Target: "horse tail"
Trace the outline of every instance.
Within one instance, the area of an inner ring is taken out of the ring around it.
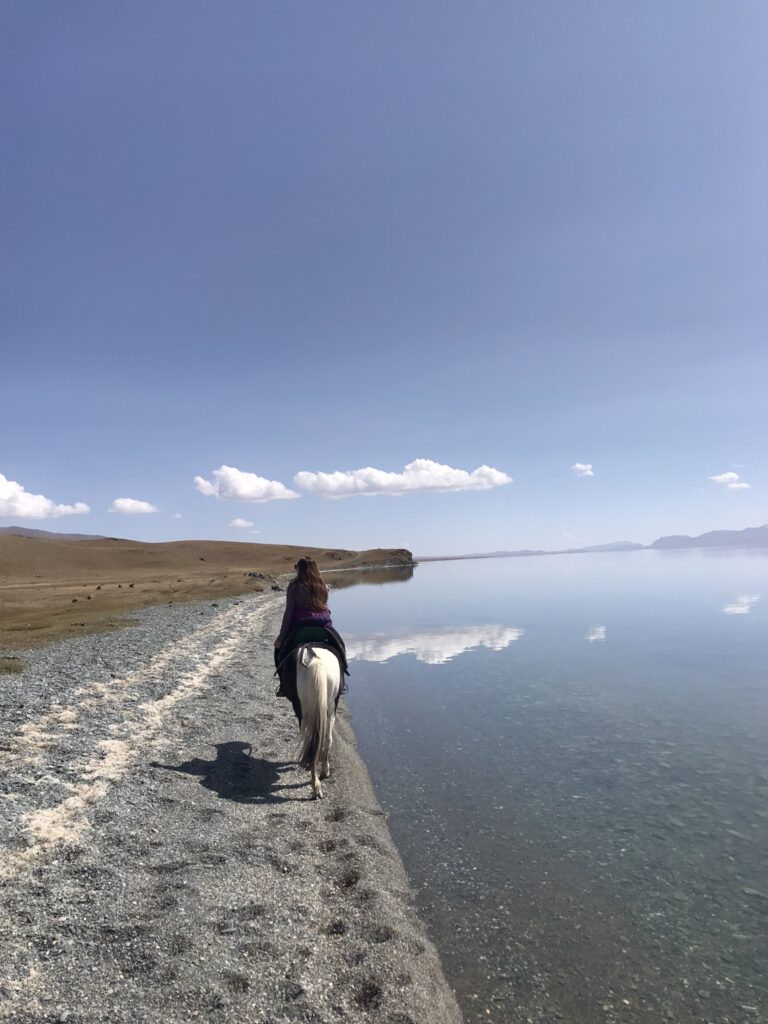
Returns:
[[[328,756],[330,736],[328,716],[327,675],[325,664],[312,649],[305,647],[300,658],[298,683],[297,688],[302,711],[301,728],[302,742],[299,757],[300,767],[310,770]]]

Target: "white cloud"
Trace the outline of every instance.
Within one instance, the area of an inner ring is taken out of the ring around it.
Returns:
[[[589,643],[598,642],[606,641],[606,626],[596,626],[591,629],[585,638]]]
[[[421,633],[406,633],[393,636],[375,635],[368,637],[349,637],[346,644],[347,658],[380,663],[384,663],[399,655],[415,655],[417,661],[434,665],[443,664],[468,651],[482,646],[496,651],[501,651],[520,638],[524,631],[518,628],[488,625],[444,629]]]
[[[243,518],[238,518],[233,519],[230,523],[230,527],[243,528],[249,528],[254,526],[254,523],[250,521]]]
[[[738,597],[734,603],[726,604],[723,608],[723,613],[727,615],[740,615],[749,614],[753,605],[760,600],[760,594],[753,594],[751,595],[742,595]]]
[[[717,475],[710,476],[709,479],[717,483],[726,485],[739,480],[739,474],[732,471]]]
[[[586,464],[578,462],[571,466],[572,471],[579,477],[590,477],[594,476],[594,473],[592,464]]]
[[[740,479],[740,474],[732,471],[730,471],[717,475],[711,476],[708,478],[718,484],[726,486],[729,490],[735,490],[750,489],[750,485]]]
[[[325,497],[340,498],[355,495],[400,494],[417,491],[434,491],[445,492],[454,491],[485,490],[514,482],[510,476],[494,468],[484,465],[471,472],[441,464],[428,459],[417,459],[405,466],[401,473],[389,472],[369,467],[348,471],[338,471],[330,473],[298,472],[294,478],[296,485],[305,490]]]
[[[30,493],[18,482],[7,479],[4,475],[0,473],[0,516],[16,518],[31,518],[35,519],[56,518],[67,515],[88,513],[90,509],[87,504],[80,502],[70,505],[56,504],[50,499],[42,495]]]
[[[233,500],[253,502],[265,502],[274,500],[300,498],[299,494],[286,488],[281,482],[268,480],[253,473],[245,472],[233,467],[223,465],[212,473],[213,482],[196,475],[194,480],[196,488],[201,494],[225,500]]]
[[[109,511],[124,514],[149,514],[159,512],[158,508],[148,502],[126,497],[114,499]]]

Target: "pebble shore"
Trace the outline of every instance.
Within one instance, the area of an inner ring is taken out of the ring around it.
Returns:
[[[412,1024],[459,1024],[459,1010],[413,905],[412,892],[341,706],[326,800],[313,802],[307,774],[294,767],[298,730],[288,702],[274,697],[272,648],[283,597],[271,594],[143,609],[125,631],[69,639],[23,655],[23,672],[0,675],[0,845],[0,1019],[20,1024],[171,1024],[210,1021]]]

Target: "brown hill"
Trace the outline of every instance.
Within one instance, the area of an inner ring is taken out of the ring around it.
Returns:
[[[304,554],[315,558],[322,569],[409,564],[413,557],[406,549],[376,549],[364,551],[213,541],[182,541],[156,544],[114,539],[82,539],[75,543],[68,539],[0,534],[0,647],[25,647],[66,635],[115,628],[124,623],[123,614],[144,605],[226,596],[270,589],[280,575],[291,572],[297,558]]]

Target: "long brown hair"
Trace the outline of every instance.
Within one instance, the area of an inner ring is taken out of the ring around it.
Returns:
[[[307,607],[312,610],[319,611],[323,610],[327,607],[328,595],[328,590],[319,573],[317,563],[309,557],[301,557],[296,564],[297,575],[296,579],[303,587],[305,593]]]

